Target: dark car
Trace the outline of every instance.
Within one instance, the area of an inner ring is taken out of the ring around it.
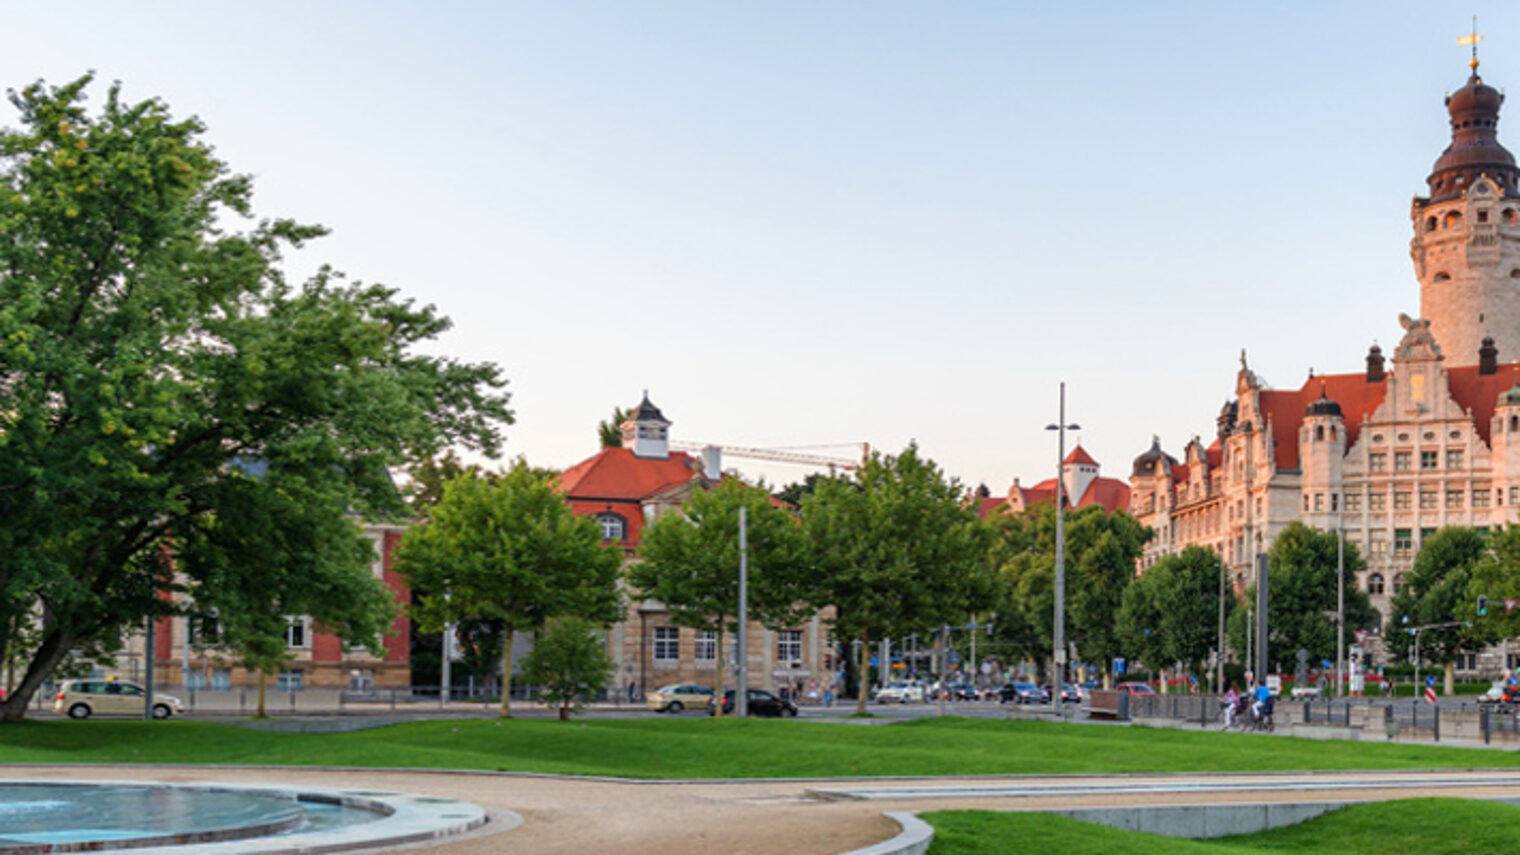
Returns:
[[[798,707],[790,701],[778,697],[770,692],[759,689],[747,689],[748,715],[770,717],[795,717],[798,713]],[[726,716],[734,712],[735,694],[733,688],[724,692],[722,711]],[[708,709],[709,715],[716,715],[714,703],[709,700]]]
[[[981,696],[979,690],[969,682],[956,682],[950,684],[946,689],[946,697],[951,700],[979,700]]]
[[[1064,703],[1079,703],[1081,700],[1081,695],[1076,687],[1069,683],[1062,683],[1061,698]],[[1041,687],[1047,698],[1052,697],[1052,688],[1049,683]]]
[[[1000,691],[999,700],[1003,703],[1020,703],[1024,704],[1039,703],[1045,703],[1049,701],[1049,695],[1038,686],[1031,683],[1020,682],[1005,684]]]

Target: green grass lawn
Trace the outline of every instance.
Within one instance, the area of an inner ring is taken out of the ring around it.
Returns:
[[[1392,851],[1425,855],[1466,855],[1470,853],[1512,853],[1520,850],[1520,808],[1504,804],[1457,799],[1429,798],[1350,806],[1300,824],[1262,833],[1202,841],[1185,840],[1124,831],[1045,814],[971,811],[939,811],[922,814],[937,830],[929,855],[1045,855],[1050,852],[1122,855],[1253,855],[1257,853],[1300,853],[1307,855],[1387,855]]]
[[[789,720],[623,719],[574,721],[465,719],[414,722],[344,734],[310,735],[257,731],[198,721],[49,720],[0,725],[0,762],[57,763],[109,762],[374,766],[500,770],[648,778],[717,778],[942,775],[1512,767],[1520,765],[1517,752],[1362,742],[1321,742],[1255,735],[946,717],[874,726]]]

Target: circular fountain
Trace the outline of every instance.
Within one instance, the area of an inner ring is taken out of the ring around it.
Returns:
[[[136,853],[197,853],[239,855],[278,851],[334,851],[411,843],[465,832],[483,826],[488,817],[479,806],[453,800],[386,792],[306,787],[289,789],[227,785],[169,785],[156,783],[0,781],[0,855],[133,849]]]

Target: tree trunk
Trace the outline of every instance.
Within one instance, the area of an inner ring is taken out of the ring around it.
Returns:
[[[505,635],[502,658],[502,686],[499,709],[499,718],[511,718],[510,697],[512,662],[512,647],[514,632],[513,628],[509,626],[504,628]]]
[[[862,635],[860,657],[858,662],[859,674],[857,697],[856,714],[862,716],[867,714],[867,700],[869,692],[868,686],[869,674],[868,666],[870,642],[869,633],[865,631]]]
[[[8,694],[3,703],[0,703],[0,722],[24,719],[29,702],[66,654],[73,641],[71,635],[57,628],[47,632],[28,666],[27,671],[13,693]]]
[[[255,717],[261,719],[266,718],[266,696],[268,676],[268,671],[261,668],[258,673],[256,712]]]
[[[1443,695],[1447,696],[1451,696],[1455,694],[1454,678],[1455,666],[1455,662],[1447,661],[1444,666],[1444,678]]]
[[[569,704],[562,702],[558,712],[559,712],[559,721],[569,721],[571,716],[571,708]]]
[[[1102,686],[1105,691],[1112,690],[1113,686],[1113,677],[1110,665],[1105,664],[1102,673]]]
[[[725,623],[721,614],[717,621],[717,661],[714,702],[715,717],[723,717],[723,702],[725,686],[725,678],[726,664],[722,655],[724,644],[725,635],[724,631]],[[738,656],[744,654],[736,650],[735,658],[736,666],[738,663]],[[736,692],[736,711],[737,709],[737,690]]]

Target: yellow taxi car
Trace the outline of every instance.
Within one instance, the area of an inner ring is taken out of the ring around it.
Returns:
[[[132,682],[110,679],[65,680],[56,696],[53,707],[55,712],[66,713],[70,718],[84,719],[94,715],[125,715],[143,717],[147,695],[144,688]],[[155,693],[152,714],[154,719],[165,719],[182,712],[182,702],[176,697]]]
[[[710,687],[694,684],[672,684],[660,688],[646,695],[646,707],[654,711],[678,713],[688,708],[703,710],[714,695],[714,690]]]

